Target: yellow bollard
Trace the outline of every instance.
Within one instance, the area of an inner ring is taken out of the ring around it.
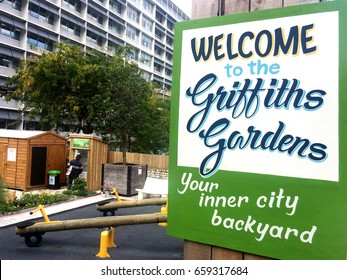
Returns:
[[[42,223],[52,223],[52,221],[51,222],[44,208],[44,205],[40,205],[36,208],[38,209],[36,209],[31,212],[30,211],[30,215],[31,215],[36,212],[39,211],[40,211],[42,215],[45,222],[39,222]],[[53,222],[57,222],[58,221],[53,221]]]
[[[167,212],[168,203],[166,203],[166,205],[162,207],[161,208],[161,212],[159,213],[167,213],[168,211]],[[160,222],[162,223],[158,223],[158,225],[163,226],[167,226],[167,222]]]
[[[117,247],[115,243],[114,242],[114,227],[113,228],[112,226],[108,232],[108,242],[107,247],[110,248],[115,248]]]
[[[121,199],[116,189],[117,188],[113,188],[113,189],[112,193],[115,194],[116,197],[118,202],[122,201],[121,200]]]
[[[103,231],[101,232],[100,241],[100,252],[95,256],[102,258],[110,257],[110,256],[107,252],[108,242],[108,238],[109,232],[107,231]]]

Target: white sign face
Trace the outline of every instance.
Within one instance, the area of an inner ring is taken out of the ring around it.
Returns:
[[[15,163],[16,159],[16,148],[8,148],[7,151],[7,161],[14,161]]]
[[[55,185],[55,176],[50,175],[49,178],[49,185]]]
[[[339,180],[338,87],[338,37],[339,12],[321,13],[196,29],[184,30],[182,38],[182,61],[191,67],[182,67],[180,80],[179,125],[178,166],[198,167],[203,177],[208,177],[221,170],[335,181]],[[187,146],[183,143],[195,143]]]

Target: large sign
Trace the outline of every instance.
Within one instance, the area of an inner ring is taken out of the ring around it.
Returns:
[[[347,231],[346,112],[347,99],[346,82],[346,31],[342,29],[346,24],[346,2],[340,1],[307,5],[177,23],[175,30],[175,42],[172,110],[171,120],[168,233],[174,236],[185,239],[280,259],[346,259]]]

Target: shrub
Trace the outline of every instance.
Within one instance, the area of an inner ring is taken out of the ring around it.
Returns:
[[[2,204],[6,202],[5,198],[6,192],[5,188],[3,187],[5,186],[0,185],[0,204]]]
[[[74,179],[72,187],[72,194],[78,196],[88,196],[87,185],[87,183],[85,179],[79,178],[75,178],[77,179]]]
[[[24,209],[38,207],[38,205],[47,205],[69,200],[71,196],[86,196],[96,193],[94,192],[89,192],[86,187],[87,185],[86,180],[79,178],[75,179],[71,190],[64,191],[62,194],[49,194],[45,193],[39,194],[26,193],[22,195],[19,199],[15,197],[12,201],[6,201],[5,196],[6,191],[4,187],[1,182],[1,177],[0,179],[0,214],[10,213],[22,210]]]
[[[0,204],[0,213],[4,214],[5,213],[9,213],[19,211],[24,209],[37,207],[39,205],[46,205],[53,204],[58,202],[67,201],[69,198],[69,196],[62,194],[54,194],[52,195],[44,193],[42,194],[37,194],[25,193],[20,199],[16,198],[10,201],[3,203]]]
[[[3,184],[2,178],[0,178],[0,204],[6,203],[4,202],[6,201],[5,198],[6,192],[5,188]]]

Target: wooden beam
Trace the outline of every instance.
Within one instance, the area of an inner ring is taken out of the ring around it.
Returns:
[[[110,202],[106,204],[97,204],[96,208],[100,211],[116,209],[121,208],[135,207],[140,206],[159,205],[163,205],[167,203],[167,198],[149,198],[151,199],[136,200],[122,201],[118,201]]]
[[[46,223],[37,223],[24,227],[16,227],[16,235],[23,235],[31,233],[42,233],[54,231],[59,231],[80,229],[93,228],[98,228],[115,227],[125,225],[129,225],[144,224],[166,222],[167,220],[167,213],[154,213],[152,214],[144,214],[123,216],[113,217],[109,217],[82,219],[71,220],[61,221],[54,221]]]

